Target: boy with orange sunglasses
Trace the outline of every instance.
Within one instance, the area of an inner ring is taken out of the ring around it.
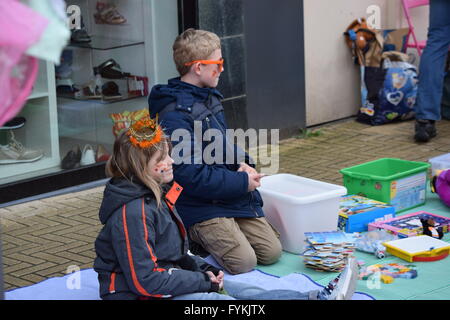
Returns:
[[[149,109],[152,118],[157,116],[166,134],[173,137],[171,141],[176,151],[178,143],[184,143],[194,149],[200,149],[203,155],[208,145],[203,141],[199,144],[193,130],[201,124],[202,138],[209,129],[215,129],[214,139],[211,143],[224,146],[221,156],[225,163],[215,161],[211,163],[202,157],[201,162],[196,161],[196,152],[174,155],[174,179],[184,188],[184,192],[177,201],[177,209],[187,229],[192,244],[191,251],[199,247],[204,249],[210,254],[230,273],[235,274],[251,271],[258,264],[271,264],[277,261],[281,254],[281,246],[277,233],[264,217],[261,197],[256,188],[260,186],[261,175],[256,171],[252,159],[232,141],[228,140],[226,134],[227,127],[221,100],[223,96],[216,88],[224,68],[220,39],[216,34],[202,30],[188,29],[177,37],[173,45],[173,58],[180,77],[169,80],[167,85],[157,85],[153,87],[149,99]],[[173,133],[179,129],[189,133],[190,141],[185,141]],[[177,161],[177,156],[182,159]]]

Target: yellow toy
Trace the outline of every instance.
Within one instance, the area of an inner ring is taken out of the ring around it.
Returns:
[[[394,278],[391,276],[385,275],[381,275],[380,278],[381,281],[386,284],[389,284],[394,282]]]

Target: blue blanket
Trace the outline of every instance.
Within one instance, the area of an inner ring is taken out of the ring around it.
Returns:
[[[30,286],[16,289],[6,292],[5,296],[6,300],[100,300],[99,293],[97,274],[93,269],[86,269],[61,277],[57,277],[51,278]],[[323,287],[307,276],[302,274],[294,273],[281,277],[268,274],[258,270],[255,270],[250,272],[238,275],[225,274],[225,279],[234,279],[242,282],[256,284],[261,287],[267,289],[289,289],[303,292]],[[373,298],[365,294],[357,293],[352,298],[356,300],[368,300]]]

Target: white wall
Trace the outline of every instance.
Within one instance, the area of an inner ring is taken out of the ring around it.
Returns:
[[[366,10],[371,5],[378,5],[381,10],[381,29],[407,27],[406,21],[403,17],[403,13],[400,0],[304,0],[305,61],[306,101],[306,121],[309,126],[356,115],[360,105],[359,68],[352,62],[350,50],[345,43],[343,33],[347,27],[356,17],[367,17]],[[416,8],[413,15],[419,38],[425,39],[428,20],[428,8]]]

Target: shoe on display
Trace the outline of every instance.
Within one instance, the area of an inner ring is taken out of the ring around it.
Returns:
[[[71,32],[71,42],[76,43],[87,43],[91,42],[91,38],[87,32],[84,24],[82,16],[81,19],[81,28],[79,29],[73,29]]]
[[[355,258],[349,258],[343,271],[322,290],[318,295],[318,300],[350,300],[354,294],[359,273],[359,271],[356,260]]]
[[[87,144],[86,144],[83,149],[81,158],[80,163],[81,167],[82,166],[88,165],[96,163],[95,154],[94,150],[91,145]]]
[[[75,98],[78,99],[101,99],[102,95],[99,86],[97,85],[95,80],[92,80],[87,83],[81,87],[79,91],[75,92]]]
[[[102,91],[103,99],[105,100],[116,99],[120,99],[123,97],[122,96],[119,91],[119,87],[116,83],[112,81],[107,81],[102,87]]]
[[[0,164],[9,164],[22,163],[33,162],[38,160],[42,158],[44,154],[41,150],[37,150],[27,149],[19,142],[15,139],[13,131],[10,131],[11,137],[8,145],[0,145]]]
[[[8,121],[0,127],[0,130],[5,130],[18,129],[24,126],[26,121],[27,120],[23,117],[16,117]]]
[[[91,42],[91,38],[84,29],[74,29],[71,34],[71,41],[74,43],[87,43]]]
[[[76,145],[69,151],[63,159],[61,163],[61,168],[64,169],[71,169],[76,168],[80,166],[81,154],[81,150],[79,145]]]
[[[74,94],[80,90],[76,88],[72,80],[73,79],[56,79],[56,91],[59,96],[68,96],[72,98],[74,98]]]
[[[97,11],[94,15],[96,25],[97,24],[103,24],[118,25],[126,23],[127,20],[120,14],[116,6],[112,4],[106,2],[98,1],[96,5],[96,11]]]
[[[433,120],[427,120],[417,119],[415,125],[415,135],[414,137],[416,142],[428,142],[429,140],[437,135],[437,132],[435,126],[435,121]]]
[[[55,88],[58,95],[59,96],[67,97],[68,96],[71,98],[75,98],[75,93],[79,91],[75,86],[59,86]]]
[[[97,149],[96,158],[96,162],[102,162],[107,161],[110,157],[110,155],[106,149],[103,145],[98,145]]]
[[[94,75],[100,74],[102,78],[111,79],[122,79],[127,77],[131,75],[130,73],[122,72],[120,65],[113,59],[109,59],[98,66],[93,68]]]

